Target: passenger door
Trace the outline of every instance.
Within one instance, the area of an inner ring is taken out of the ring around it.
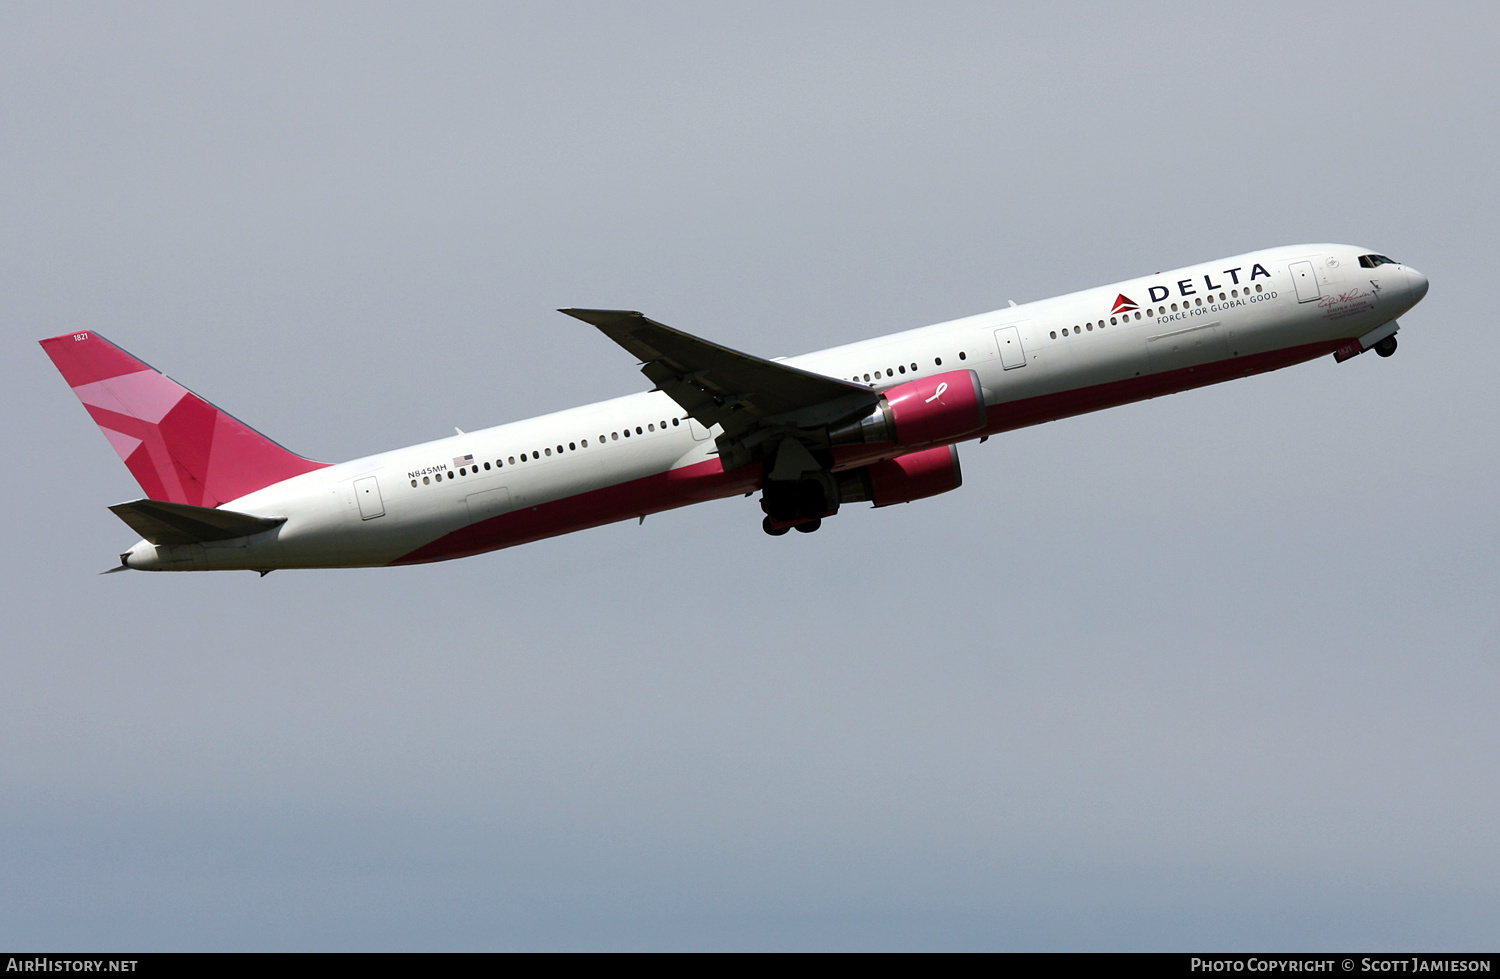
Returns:
[[[386,512],[379,488],[377,479],[374,475],[354,480],[353,489],[362,520],[366,521],[383,516]]]

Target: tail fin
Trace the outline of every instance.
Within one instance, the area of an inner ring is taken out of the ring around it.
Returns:
[[[327,465],[298,456],[240,422],[95,333],[74,333],[39,341],[149,498],[197,506],[212,507],[280,481]]]

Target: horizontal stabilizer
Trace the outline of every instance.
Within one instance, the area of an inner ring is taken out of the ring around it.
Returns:
[[[233,511],[146,499],[114,505],[109,508],[142,537],[153,544],[164,545],[199,543],[245,537],[272,529],[284,523],[287,517],[260,517]]]

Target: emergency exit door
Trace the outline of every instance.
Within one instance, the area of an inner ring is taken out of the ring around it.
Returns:
[[[996,330],[995,335],[1004,371],[1026,366],[1027,360],[1023,349],[1018,326],[1012,326]]]

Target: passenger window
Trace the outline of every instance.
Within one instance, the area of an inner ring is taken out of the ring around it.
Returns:
[[[941,358],[935,358],[935,366],[941,366],[942,362]]]
[[[509,464],[514,465],[516,461],[514,457],[508,457]],[[524,453],[522,459],[524,462]]]
[[[430,477],[424,476],[422,480],[423,484],[426,485],[430,484]]]
[[[966,352],[960,350],[959,357],[960,360],[966,360]]]

